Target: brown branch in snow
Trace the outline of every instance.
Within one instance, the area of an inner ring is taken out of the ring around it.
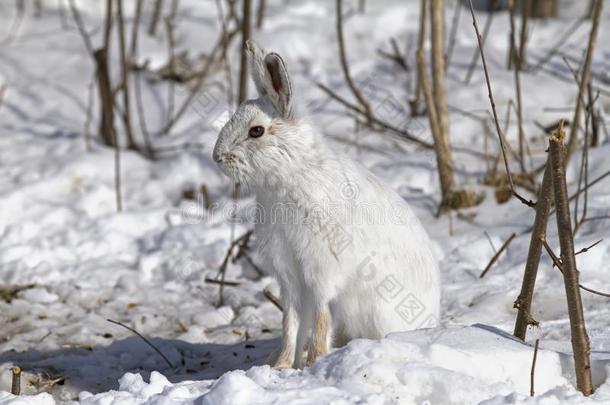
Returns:
[[[154,2],[152,15],[148,30],[148,34],[151,36],[155,35],[157,25],[160,18],[162,6],[163,4],[163,0],[155,0]]]
[[[534,387],[535,385],[535,372],[537,357],[539,346],[539,339],[536,339],[535,343],[534,352],[531,369],[530,374],[530,396],[534,397],[535,393]]]
[[[238,286],[242,283],[235,281],[223,280],[219,280],[208,277],[207,276],[204,280],[206,283],[213,284],[229,286],[234,286],[232,287]]]
[[[434,147],[432,144],[417,138],[412,135],[407,131],[396,127],[379,119],[372,115],[371,118],[371,122],[379,126],[383,129],[391,131],[401,137],[427,149],[433,149]],[[366,117],[366,112],[361,109],[361,107],[354,105],[337,94],[332,90],[326,86],[317,82],[317,86],[333,99],[353,111],[365,117]]]
[[[350,73],[346,55],[343,27],[343,17],[342,4],[343,0],[336,0],[336,25],[340,62],[344,77],[345,80],[352,93],[364,111],[367,122],[369,125],[371,122],[372,112],[369,104],[354,83]]]
[[[570,216],[565,170],[565,162],[566,152],[564,142],[565,133],[561,127],[550,137],[549,148],[549,155],[552,168],[552,177],[555,200],[557,229],[559,237],[561,250],[561,259],[571,330],[571,338],[574,357],[577,387],[586,397],[594,392],[591,375],[590,352],[589,340],[586,329],[579,284],[579,276],[575,261],[573,237]]]
[[[508,246],[516,236],[516,233],[512,233],[510,237],[506,240],[498,251],[493,256],[488,264],[480,275],[480,278],[483,278],[487,273],[492,266],[498,259],[502,252],[507,249]]]
[[[261,29],[263,24],[265,14],[266,4],[266,0],[259,0],[259,4],[257,9],[256,18],[256,27],[257,29]]]
[[[563,274],[564,273],[560,257],[559,259],[545,240],[542,241],[542,242],[548,254],[551,258],[553,263],[553,267],[557,267],[559,271]],[[591,293],[597,295],[608,298],[610,298],[610,293],[601,292],[590,288],[583,285],[579,283],[579,288]],[[583,252],[576,252],[575,254],[582,253]]]
[[[455,41],[457,36],[457,30],[459,26],[459,22],[461,14],[461,10],[463,6],[462,1],[455,1],[455,7],[451,25],[449,37],[449,41],[446,54],[445,68],[448,69],[453,53],[455,45]]]
[[[591,79],[591,68],[593,55],[595,48],[602,11],[603,0],[593,0],[595,3],[593,11],[593,20],[584,62],[581,76],[578,88],[578,94],[572,124],[570,131],[570,136],[568,141],[566,162],[574,151],[577,144],[577,136],[580,119],[584,105],[583,99],[587,86]]]
[[[136,150],[138,149],[134,139],[131,122],[129,83],[130,62],[128,63],[125,42],[125,27],[123,15],[123,7],[122,0],[116,0],[117,4],[117,17],[119,40],[120,59],[121,67],[121,86],[123,97],[123,108],[122,117],[127,137],[127,147]]]
[[[520,39],[519,43],[518,58],[518,66],[519,70],[524,70],[526,66],[526,50],[528,31],[528,23],[530,15],[531,7],[531,0],[522,0],[521,16]]]
[[[484,48],[491,26],[495,12],[494,11],[496,7],[497,0],[492,0],[491,6],[490,8],[491,10],[488,14],[483,30],[483,32],[479,46],[479,49],[475,49],[472,56],[467,73],[465,80],[466,85],[470,84],[471,79],[480,53],[480,49]]]
[[[242,16],[241,39],[240,71],[238,103],[242,103],[247,99],[248,81],[247,45],[247,41],[251,38],[251,0],[243,0]]]
[[[175,67],[176,63],[175,56],[175,48],[174,25],[174,21],[172,17],[169,16],[164,19],[165,25],[168,44],[168,55],[169,63],[168,65],[171,77],[175,76]],[[174,111],[175,89],[174,84],[175,80],[170,80],[168,86],[168,95],[167,118],[167,123],[169,123],[173,117]],[[165,133],[166,136],[168,133]]]
[[[417,50],[417,60],[418,68],[421,73],[420,79],[426,105],[431,130],[434,140],[434,144],[442,195],[442,201],[441,206],[444,206],[448,201],[449,196],[453,190],[454,185],[453,178],[453,164],[451,156],[451,146],[450,146],[447,133],[444,133],[441,124],[441,120],[435,102],[425,65],[423,51]]]
[[[224,295],[223,297],[225,278],[226,272],[229,261],[232,257],[235,258],[233,251],[235,247],[240,246],[239,252],[245,249],[254,231],[250,230],[231,242],[223,260],[219,268],[216,278],[220,287],[219,290],[219,296],[218,307],[224,305]]]
[[[21,391],[21,375],[22,371],[20,367],[16,366],[11,369],[12,373],[12,375],[11,394],[16,395],[20,395]]]
[[[490,79],[484,54],[482,40],[476,20],[472,0],[469,0],[472,19],[474,28],[476,33],[486,81],[488,93],[491,105],[496,128],[504,161],[504,163],[511,190],[514,196],[520,200],[524,204],[530,207],[535,207],[535,203],[522,197],[515,189],[506,154],[506,149],[505,140],[501,130],[491,87]]]
[[[518,309],[518,312],[513,333],[515,337],[525,340],[528,325],[531,324],[531,306],[539,265],[542,249],[542,241],[546,236],[547,225],[553,198],[553,194],[551,172],[551,165],[547,158],[547,164],[544,172],[542,184],[538,197],[535,216],[522,283],[521,289],[518,297],[515,302],[514,307]]]
[[[94,49],[89,35],[84,27],[84,23],[81,16],[79,11],[74,2],[74,0],[69,0],[69,4],[73,18],[76,24],[78,30],[83,40],[83,42],[86,48],[88,53],[93,57]]]
[[[139,337],[148,345],[152,348],[163,358],[170,368],[175,368],[171,362],[161,351],[158,347],[157,347],[149,340],[135,329],[124,324],[120,322],[111,319],[107,319],[108,322],[118,325],[130,331]]]
[[[427,0],[420,0],[419,30],[418,31],[418,43],[417,52],[424,51],[425,40],[426,26],[427,16],[426,18],[427,10]],[[421,114],[419,106],[421,99],[422,95],[421,78],[422,72],[418,66],[417,68],[415,97],[409,102],[411,111],[411,115],[416,116]]]
[[[510,29],[511,55],[515,62],[513,67],[517,102],[516,102],[518,125],[518,154],[520,167],[522,172],[526,173],[525,165],[524,161],[525,157],[524,150],[525,138],[523,125],[522,102],[520,72],[523,68],[523,62],[520,53],[517,52],[515,33],[515,0],[509,0]],[[520,44],[522,48],[525,45]]]
[[[557,41],[549,50],[538,62],[532,69],[533,73],[539,71],[553,56],[558,53],[560,47],[568,42],[569,38],[574,34],[586,19],[587,18],[579,18],[567,29]]]
[[[283,308],[280,301],[269,289],[265,288],[263,291],[263,295],[275,306],[281,311],[283,312]]]
[[[136,58],[138,39],[138,35],[141,17],[142,7],[144,0],[136,0],[134,16],[132,27],[131,39],[130,48],[130,55],[129,60],[132,65],[136,63]]]

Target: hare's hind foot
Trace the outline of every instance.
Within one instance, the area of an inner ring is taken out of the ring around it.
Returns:
[[[280,348],[278,348],[271,353],[268,358],[267,363],[274,369],[279,370],[289,368],[294,368],[294,354],[285,351]]]
[[[318,358],[328,354],[330,345],[331,319],[331,315],[327,305],[326,305],[316,310],[312,338],[307,353],[306,366],[312,365]]]

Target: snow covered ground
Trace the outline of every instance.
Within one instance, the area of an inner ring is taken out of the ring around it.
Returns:
[[[534,212],[515,200],[498,206],[492,188],[482,186],[486,162],[470,153],[455,152],[458,182],[486,193],[481,206],[436,219],[435,214],[440,195],[433,155],[388,135],[357,128],[341,106],[324,96],[314,83],[322,82],[350,98],[340,72],[335,42],[333,1],[269,1],[265,25],[253,35],[264,47],[280,52],[289,64],[301,102],[337,148],[352,156],[395,187],[417,212],[435,242],[442,268],[442,327],[393,335],[380,341],[356,340],[320,360],[309,369],[275,371],[264,365],[280,334],[281,313],[262,293],[267,286],[277,294],[277,286],[244,258],[228,264],[227,279],[239,284],[225,287],[223,305],[218,306],[219,286],[203,280],[215,277],[231,241],[251,228],[246,219],[251,196],[240,196],[236,218],[232,220],[232,187],[210,158],[221,118],[227,114],[223,69],[217,68],[207,89],[167,136],[154,136],[156,148],[193,142],[200,147],[166,150],[153,162],[130,150],[122,153],[123,213],[115,212],[114,152],[93,139],[87,152],[84,127],[89,85],[95,70],[70,17],[67,30],[60,26],[58,2],[47,0],[41,17],[34,18],[30,9],[19,24],[13,2],[0,3],[0,86],[7,85],[0,109],[0,388],[9,391],[13,364],[24,369],[22,393],[35,396],[16,396],[0,391],[0,404],[49,404],[79,401],[84,404],[317,404],[610,403],[610,300],[583,292],[586,320],[591,339],[595,395],[584,399],[574,387],[568,319],[561,275],[543,254],[533,312],[541,327],[529,332],[526,344],[510,338],[516,313],[512,306],[520,285]],[[350,10],[346,25],[348,54],[353,74],[372,98],[379,116],[405,126],[421,138],[431,140],[426,117],[411,119],[387,105],[405,106],[414,85],[412,76],[376,53],[377,48],[389,49],[389,38],[395,37],[401,45],[415,43],[419,1],[368,1],[365,15]],[[486,135],[480,119],[488,120],[489,105],[482,71],[478,66],[469,85],[463,84],[476,39],[467,12],[464,8],[448,73],[448,97],[453,145],[497,154],[496,134]],[[548,124],[562,117],[570,118],[577,88],[561,58],[555,56],[546,67],[567,79],[544,72],[522,74],[524,121],[536,165],[544,161],[545,137],[534,121]],[[219,31],[214,1],[181,0],[177,18],[176,52],[187,51],[192,58],[211,49]],[[598,246],[577,258],[582,284],[603,291],[610,291],[610,220],[586,222],[575,238],[577,250],[603,238]],[[499,114],[505,117],[509,100],[514,98],[513,74],[505,69],[508,21],[506,13],[496,14],[486,47]],[[532,22],[528,58],[536,62],[578,16],[577,4],[559,20]],[[145,80],[141,81],[148,128],[153,134],[165,125],[168,83]],[[155,68],[166,63],[168,50],[161,24],[155,38],[145,34],[151,11],[148,3],[143,16],[140,57]],[[605,10],[593,68],[598,86],[608,89],[610,9]],[[588,200],[589,217],[609,215],[610,181],[607,177],[591,189]],[[83,17],[95,44],[101,43],[102,2],[79,1]],[[602,132],[602,145],[590,151],[590,180],[610,170],[610,145]],[[579,61],[588,37],[588,22],[560,49]],[[518,236],[484,279],[478,276],[492,256],[499,247],[514,231]],[[533,341],[541,339],[535,381],[536,397],[529,397]],[[184,192],[206,185],[213,207],[205,211],[200,198],[187,199]],[[148,337],[167,358],[167,362],[137,336],[106,319],[120,321]],[[577,155],[568,168],[571,191],[575,190],[580,164]],[[558,252],[555,222],[550,220],[548,242]],[[131,32],[133,1],[125,1],[127,32]],[[507,136],[514,144],[518,130],[512,113]],[[602,92],[596,104],[607,111],[610,98]],[[176,107],[189,91],[176,85]],[[236,78],[237,41],[230,57]],[[98,105],[89,131],[96,132]],[[141,141],[140,126],[135,119],[136,137]],[[477,15],[482,26],[486,14]]]

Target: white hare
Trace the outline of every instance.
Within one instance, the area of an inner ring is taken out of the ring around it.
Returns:
[[[331,148],[316,129],[294,113],[292,85],[284,60],[276,53],[265,54],[255,43],[249,42],[247,46],[252,76],[260,98],[244,102],[221,131],[212,156],[226,175],[255,192],[260,214],[255,229],[257,247],[268,268],[278,280],[283,308],[283,338],[273,365],[279,368],[303,365],[304,350],[307,346],[306,364],[327,353],[333,344],[342,344],[353,338],[379,338],[391,332],[434,326],[438,323],[440,300],[439,270],[427,234],[405,201],[392,189],[364,168]]]

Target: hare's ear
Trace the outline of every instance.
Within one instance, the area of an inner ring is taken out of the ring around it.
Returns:
[[[273,104],[277,111],[281,114],[284,119],[292,119],[293,115],[293,94],[291,81],[284,60],[276,53],[271,53],[266,56],[264,60],[270,82],[271,87],[267,88],[267,92],[270,97]]]
[[[267,95],[268,82],[267,71],[265,64],[265,52],[253,41],[249,39],[246,43],[246,49],[252,78],[260,97]]]

